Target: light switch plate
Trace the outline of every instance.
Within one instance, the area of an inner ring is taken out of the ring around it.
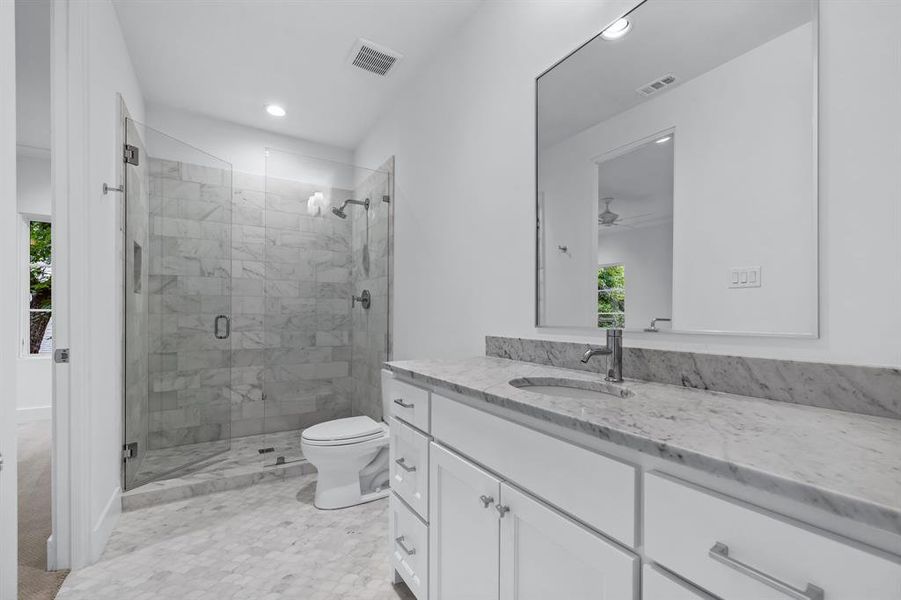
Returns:
[[[753,267],[733,267],[729,269],[728,276],[728,288],[752,288],[761,287],[761,267],[755,266]]]

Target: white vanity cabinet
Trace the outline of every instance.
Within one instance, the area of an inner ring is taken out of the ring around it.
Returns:
[[[483,410],[455,394],[437,389],[427,390],[386,375],[387,392],[411,406],[392,407],[391,557],[395,577],[403,578],[419,600],[713,600],[901,600],[901,560],[836,535],[800,523],[659,471],[666,463],[621,453],[615,458],[570,439],[545,433],[539,424],[527,426],[513,415],[506,419],[501,409]]]
[[[823,532],[788,520],[662,474],[648,473],[645,477],[645,556],[716,595],[731,600],[748,600],[794,598],[800,600],[885,600],[901,598],[901,567],[898,563]]]
[[[636,555],[615,545],[601,536],[508,484],[502,482],[499,508],[505,514],[501,517],[500,564],[500,600],[547,600],[556,598],[578,600],[628,600],[638,598],[638,573],[640,561]]]
[[[472,463],[433,443],[430,452],[430,513],[432,517],[429,534],[430,556],[430,600],[497,600],[500,571],[498,546],[499,542],[500,520],[496,507],[500,497],[500,480]]]
[[[390,486],[394,493],[398,496],[425,521],[428,522],[429,437],[391,416],[389,420],[390,436],[389,461],[390,477]]]
[[[637,598],[639,560],[637,556],[618,547],[592,531],[449,450],[433,442],[431,452],[431,513],[433,517],[430,527],[430,599],[435,600],[545,600],[556,597],[577,600],[625,600]]]

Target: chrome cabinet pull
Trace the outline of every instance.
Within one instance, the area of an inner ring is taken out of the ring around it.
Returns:
[[[395,460],[395,463],[407,472],[414,472],[417,470],[415,466],[410,466],[406,464],[405,460],[406,459],[402,457]]]
[[[494,502],[494,498],[490,496],[482,495],[481,495],[479,499],[483,504],[483,508],[487,508]]]
[[[500,518],[503,518],[510,510],[509,506],[502,505],[497,503],[496,508],[497,510]]]
[[[717,541],[709,551],[709,557],[729,567],[738,572],[764,584],[796,600],[823,600],[825,596],[824,590],[810,583],[807,584],[806,589],[801,590],[779,580],[751,566],[730,557],[728,545]]]
[[[216,315],[214,322],[214,336],[218,339],[227,339],[230,335],[230,318],[226,315]],[[224,334],[221,330],[220,323],[224,322],[225,325]]]
[[[405,536],[400,536],[395,539],[396,544],[409,556],[415,555],[416,551],[415,548],[408,548],[405,544],[404,539],[405,541]]]
[[[398,398],[393,400],[394,403],[404,408],[412,408],[416,405],[412,403],[405,403],[402,398]]]

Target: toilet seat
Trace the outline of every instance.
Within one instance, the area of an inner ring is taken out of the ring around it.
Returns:
[[[302,441],[309,445],[320,446],[335,446],[359,444],[388,436],[387,429],[384,424],[379,423],[367,416],[358,416],[333,420],[310,427],[304,430],[302,434]]]

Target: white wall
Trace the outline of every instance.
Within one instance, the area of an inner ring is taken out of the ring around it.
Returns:
[[[625,268],[625,327],[642,329],[648,326],[653,318],[670,316],[673,288],[673,230],[671,221],[664,224],[634,229],[614,228],[608,229],[602,228],[598,237],[597,265],[623,264]],[[665,324],[660,324],[661,330],[669,327]]]
[[[70,373],[75,411],[86,407],[87,414],[71,415],[72,419],[87,419],[84,427],[70,432],[80,442],[72,447],[83,453],[70,457],[72,461],[87,462],[73,467],[90,481],[80,481],[80,475],[73,475],[73,495],[86,490],[90,498],[80,498],[72,505],[79,507],[85,504],[90,524],[77,522],[73,527],[90,526],[89,540],[75,539],[74,544],[82,544],[72,556],[73,567],[77,568],[99,557],[120,511],[123,406],[122,395],[122,236],[119,225],[122,196],[117,194],[102,195],[101,184],[120,185],[122,169],[120,93],[133,118],[144,119],[144,101],[114,9],[110,0],[98,0],[92,3],[68,3],[70,78],[86,86],[86,95],[81,99],[78,85],[67,101],[73,106],[84,100],[86,116],[84,122],[68,124],[73,132],[84,126],[86,139],[71,139],[68,153],[83,147],[86,169],[83,189],[77,183],[69,190],[68,223],[70,246],[60,250],[71,253],[70,293],[71,311],[69,322],[72,354]],[[85,53],[82,66],[76,53],[82,47]],[[80,520],[82,513],[75,513],[74,519]]]
[[[35,156],[28,153],[19,152],[17,156],[17,208],[19,213],[25,213],[50,218],[51,210],[50,166],[49,155],[45,157]]]
[[[815,172],[811,161],[813,133],[812,118],[812,24],[806,24],[782,35],[695,78],[542,151],[541,186],[550,199],[548,213],[570,211],[574,198],[590,198],[598,177],[590,159],[674,127],[677,139],[674,156],[674,253],[673,305],[659,316],[673,316],[673,328],[691,331],[732,331],[807,335],[817,332]],[[555,273],[549,258],[548,281],[557,275],[565,285],[548,293],[549,300],[572,295],[579,281],[592,278],[593,264],[584,264],[581,273]],[[727,287],[732,267],[761,266],[763,284],[760,288],[736,289]],[[568,232],[575,242],[588,247],[594,237],[574,228]],[[555,315],[549,312],[549,324],[564,325]]]
[[[395,348],[397,357],[447,357],[482,354],[486,334],[597,342],[598,337],[534,328],[534,77],[631,6],[607,3],[561,3],[548,1],[524,3],[488,2],[476,13],[432,64],[399,98],[394,110],[382,119],[358,148],[356,163],[372,167],[391,154],[396,154],[396,291]],[[885,65],[901,61],[901,3],[836,1],[821,3],[820,100],[820,340],[726,336],[631,334],[625,341],[630,345],[803,360],[901,366],[901,314],[896,305],[901,293],[901,206],[896,202],[901,190],[901,136],[885,133],[901,131],[901,79],[885,77]]]
[[[15,598],[17,593],[17,437],[15,413],[15,398],[10,392],[15,389],[18,321],[17,314],[18,295],[14,286],[5,285],[0,288],[0,379],[5,385],[0,397],[0,450],[6,463],[0,473],[0,598]],[[16,255],[16,108],[14,91],[16,87],[15,2],[0,2],[0,107],[0,280],[7,282],[15,281],[18,273]]]
[[[27,356],[20,351],[17,361],[16,400],[19,421],[42,419],[49,419],[52,400],[52,364],[49,355]],[[30,150],[26,153],[19,152],[17,156],[17,207],[20,217],[24,214],[30,217],[43,217],[49,220],[51,212],[50,165],[49,158],[32,155]],[[20,276],[17,280],[20,300],[19,315],[23,314],[26,309],[27,298],[24,291],[27,285],[27,270],[23,267],[28,258],[23,234],[17,237],[23,244],[18,255],[19,270]],[[23,227],[21,219],[16,226]]]
[[[302,155],[350,164],[354,158],[351,150],[278,134],[159,105],[153,104],[148,106],[146,125],[231,163],[234,171],[265,176],[265,148],[269,147]],[[198,155],[192,152],[186,159],[195,163]],[[166,152],[164,157],[169,158],[170,154]],[[178,159],[174,154],[172,159]]]

